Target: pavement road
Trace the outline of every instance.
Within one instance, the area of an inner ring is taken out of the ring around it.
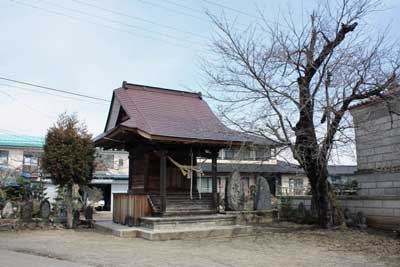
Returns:
[[[23,253],[8,250],[0,249],[0,266],[9,267],[33,266],[36,267],[49,267],[47,266],[56,267],[68,267],[89,266],[76,263],[69,261],[51,258],[45,256],[41,256]]]

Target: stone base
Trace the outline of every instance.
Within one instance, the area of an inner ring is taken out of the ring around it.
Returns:
[[[180,240],[185,239],[212,238],[226,238],[251,235],[256,234],[256,229],[250,226],[228,225],[222,226],[206,227],[196,228],[192,227],[185,229],[174,230],[170,229],[164,230],[156,230],[143,227],[130,227],[114,223],[111,221],[103,221],[101,222],[97,222],[93,225],[96,231],[109,234],[120,237],[126,237],[130,238],[134,237],[138,237],[153,241]]]
[[[228,215],[216,214],[214,215],[203,215],[191,216],[169,217],[144,217],[140,218],[140,226],[148,229],[155,230],[189,230],[193,228],[199,229],[222,226],[231,226],[236,224],[236,215]]]
[[[245,225],[259,225],[272,223],[274,219],[274,213],[277,213],[277,210],[265,210],[263,211],[225,211],[226,216],[227,215],[234,215],[236,218],[236,224]]]

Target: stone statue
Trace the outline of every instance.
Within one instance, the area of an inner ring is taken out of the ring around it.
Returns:
[[[239,171],[234,171],[228,182],[227,191],[227,205],[228,210],[239,211],[243,210],[244,208],[244,190],[243,185],[241,181],[241,177]]]
[[[7,219],[12,218],[14,214],[13,206],[11,202],[9,200],[5,205],[2,211],[2,218]]]
[[[40,207],[40,215],[43,220],[48,220],[50,216],[51,208],[50,204],[48,200],[45,200],[41,202]]]
[[[261,176],[257,176],[256,186],[256,190],[255,209],[258,210],[269,210],[272,208],[271,199],[271,194],[269,186],[267,179]]]

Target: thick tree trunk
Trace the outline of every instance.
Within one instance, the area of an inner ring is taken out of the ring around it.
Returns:
[[[319,225],[324,228],[330,228],[333,224],[334,219],[333,217],[333,213],[331,200],[329,196],[329,190],[328,186],[327,177],[321,177],[317,180],[316,178],[311,184],[312,192],[312,201],[314,208],[315,213],[318,218]]]
[[[72,229],[73,227],[73,198],[72,193],[73,189],[72,185],[68,184],[66,187],[66,203],[67,227],[68,229]]]
[[[300,116],[295,128],[296,139],[295,146],[295,157],[299,162],[304,170],[310,182],[314,207],[321,227],[328,228],[332,225],[331,222],[333,221],[327,180],[328,176],[327,167],[327,158],[325,152],[320,150],[317,139],[314,122],[313,103],[309,88],[310,78],[309,76],[298,78],[300,106],[302,107],[300,111]]]

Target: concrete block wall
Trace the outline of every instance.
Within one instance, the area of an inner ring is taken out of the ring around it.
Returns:
[[[389,172],[385,173],[381,172],[373,172],[375,173],[358,174],[351,178],[357,180],[359,188],[358,195],[363,196],[400,196],[400,172]]]
[[[371,227],[385,229],[398,230],[400,227],[400,196],[339,196],[338,198],[343,208],[348,208],[351,213],[355,214],[358,212],[362,212],[367,218],[367,224]],[[296,209],[301,201],[307,209],[311,209],[311,196],[294,196],[289,198],[292,200],[292,207]]]
[[[390,104],[390,109],[399,114],[400,108],[400,99],[398,98],[388,102],[384,102],[383,101],[359,107],[351,111],[355,128],[355,132],[357,156],[357,161],[358,169],[362,170],[390,169],[396,167],[400,167],[400,116],[389,112],[388,103]]]

